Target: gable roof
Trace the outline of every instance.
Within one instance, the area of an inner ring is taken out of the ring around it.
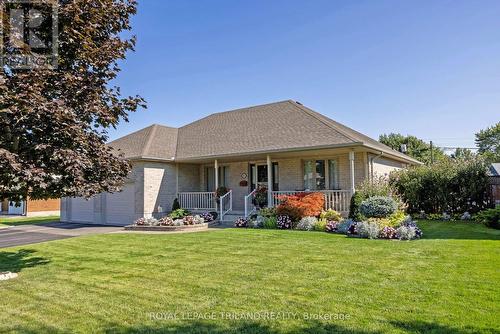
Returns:
[[[125,158],[132,159],[143,159],[174,160],[176,153],[178,130],[177,128],[168,127],[156,124],[155,124],[148,127],[125,136],[109,143],[109,145],[118,152],[123,154]]]
[[[213,114],[177,129],[158,125],[154,125],[111,142],[110,145],[124,153],[126,158],[147,158],[169,160],[182,160],[242,154],[261,153],[266,152],[349,146],[365,146],[388,154],[413,163],[419,163],[418,161],[383,144],[291,100],[283,101]]]
[[[493,176],[497,177],[500,176],[500,163],[492,163],[489,168],[488,174],[489,176]]]

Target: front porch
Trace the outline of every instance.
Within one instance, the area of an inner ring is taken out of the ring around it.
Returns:
[[[289,195],[306,192],[322,192],[325,197],[325,209],[333,209],[347,216],[349,209],[350,199],[355,190],[356,184],[363,181],[366,175],[367,156],[366,152],[356,152],[352,150],[323,150],[316,152],[308,152],[283,155],[264,155],[265,159],[249,157],[243,161],[235,161],[235,159],[214,159],[212,163],[206,162],[198,165],[198,184],[191,182],[192,188],[197,188],[202,191],[178,191],[176,195],[182,208],[194,211],[217,211],[220,217],[230,214],[239,214],[246,217],[256,211],[253,199],[257,189],[263,188],[272,190],[267,192],[267,207],[276,207],[279,203],[278,195]],[[230,191],[221,198],[217,198],[215,191],[223,185]],[[182,165],[179,164],[180,175],[182,175]]]

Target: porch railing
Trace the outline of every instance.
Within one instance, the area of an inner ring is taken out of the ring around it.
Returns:
[[[181,208],[192,210],[216,210],[216,196],[214,192],[181,192],[177,194],[177,196]]]
[[[229,190],[227,193],[219,198],[220,219],[220,221],[223,221],[224,216],[229,212],[232,210],[232,190]]]
[[[326,210],[333,209],[339,212],[345,213],[349,211],[350,202],[352,194],[351,190],[321,190],[317,191],[272,191],[272,197],[273,201],[272,205],[275,206],[279,205],[281,201],[278,198],[278,196],[283,195],[292,195],[305,192],[309,193],[314,192],[319,192],[324,194],[325,199],[325,203],[324,207]]]
[[[246,218],[256,211],[256,208],[254,204],[253,205],[253,200],[257,191],[257,189],[254,189],[254,190],[244,197],[244,204],[245,212],[244,210],[245,218]]]

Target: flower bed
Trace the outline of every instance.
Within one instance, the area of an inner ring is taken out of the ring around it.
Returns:
[[[159,219],[153,218],[139,218],[131,225],[126,226],[124,230],[149,231],[171,231],[194,230],[198,230],[207,229],[210,222],[214,221],[214,215],[211,213],[204,213],[200,215],[192,215],[186,210],[182,209],[178,209],[173,211],[168,215]]]
[[[307,231],[321,231],[332,233],[344,234],[351,237],[367,238],[372,239],[385,239],[408,240],[419,239],[422,235],[422,231],[411,218],[402,211],[398,209],[396,202],[389,197],[378,196],[369,198],[361,202],[360,209],[363,218],[360,222],[349,219],[343,219],[339,213],[333,210],[314,212],[316,215],[301,216],[300,214],[295,215],[296,211],[289,208],[283,205],[276,210],[268,209],[263,209],[256,215],[250,218],[239,218],[235,223],[235,227],[242,228],[292,229]],[[292,212],[292,215],[282,214],[285,212]],[[300,212],[308,212],[306,209]]]

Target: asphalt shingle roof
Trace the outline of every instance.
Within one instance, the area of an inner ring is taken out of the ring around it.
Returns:
[[[356,145],[363,145],[417,163],[417,161],[333,120],[306,107],[297,102],[289,100],[245,108],[213,114],[177,129],[158,125],[154,125],[113,141],[109,144],[123,153],[126,158],[151,158],[167,160],[212,157],[236,154],[245,154],[296,149],[304,149]]]

